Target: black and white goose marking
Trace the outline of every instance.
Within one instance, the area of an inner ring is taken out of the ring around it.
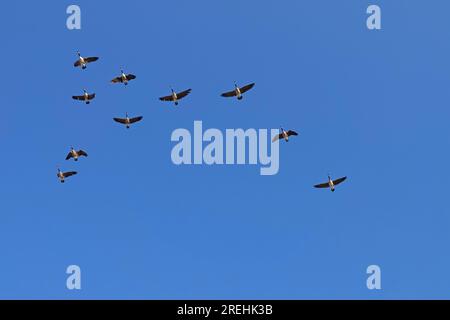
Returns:
[[[89,57],[83,58],[78,50],[77,54],[79,58],[74,64],[74,67],[81,67],[82,69],[86,69],[88,63],[90,63],[98,60],[100,58],[96,57]]]
[[[87,157],[88,155],[85,151],[81,150],[76,151],[72,146],[71,149],[67,156],[66,155],[66,160],[68,160],[72,158],[75,160],[73,161],[78,161],[78,158],[82,156]]]
[[[89,94],[86,90],[82,90],[84,91],[83,95],[77,96],[73,96],[71,97],[75,100],[83,101],[87,104],[90,104],[90,100],[94,99],[96,95],[94,94],[96,93]]]
[[[347,177],[345,176],[338,179],[332,180],[329,174],[328,177],[328,182],[315,185],[313,186],[316,188],[330,188],[333,193],[335,190],[335,186],[341,183],[347,179]]]
[[[298,134],[298,133],[292,130],[285,131],[282,127],[280,129],[281,133],[280,133],[273,138],[272,141],[273,142],[274,142],[280,139],[284,139],[287,143],[289,141],[289,137],[292,136],[297,136]]]
[[[126,112],[126,117],[124,118],[113,118],[113,120],[117,122],[125,125],[127,129],[129,129],[131,124],[135,123],[136,122],[140,121],[144,118],[141,116],[136,117],[132,118],[129,118],[128,114]]]
[[[242,94],[251,89],[254,87],[255,83],[253,83],[246,85],[242,87],[238,87],[236,83],[235,84],[235,89],[231,91],[227,92],[221,94],[222,97],[232,97],[236,96],[238,100],[241,100],[243,98]]]
[[[123,83],[124,85],[128,85],[128,82],[136,78],[136,76],[132,74],[125,74],[122,69],[121,71],[121,75],[111,80],[112,83]]]
[[[185,97],[190,93],[192,89],[188,89],[181,92],[177,93],[171,88],[171,95],[166,96],[158,98],[162,101],[170,101],[174,102],[175,105],[178,105],[178,100],[179,100]]]
[[[76,175],[78,173],[75,171],[63,172],[59,169],[58,168],[57,176],[62,184],[63,183],[64,183],[66,178],[72,176],[72,175]]]

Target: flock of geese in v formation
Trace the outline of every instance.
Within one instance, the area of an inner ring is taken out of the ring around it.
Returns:
[[[254,87],[255,83],[251,83],[244,86],[240,87],[235,82],[235,88],[232,90],[221,94],[222,97],[235,97],[239,100],[242,100],[244,93],[250,90]],[[171,94],[166,96],[160,97],[159,100],[172,102],[177,106],[180,100],[187,96],[191,93],[191,88],[180,92],[175,92],[171,87]],[[347,177],[346,176],[333,180],[328,174],[328,181],[313,186],[316,188],[330,188],[331,191],[335,191],[335,186],[345,181]],[[129,117],[127,112],[124,118],[112,118],[116,122],[124,125],[128,130],[131,125],[142,120],[143,116]],[[78,58],[74,65],[76,68],[86,69],[88,64],[97,61],[99,57],[82,57],[79,51],[78,53]],[[136,79],[136,76],[132,74],[125,74],[123,70],[121,70],[121,74],[110,81],[113,83],[121,83],[128,86],[129,81]],[[280,127],[280,133],[272,139],[273,142],[283,139],[287,142],[290,136],[296,136],[299,134],[292,130],[285,130]],[[76,150],[72,147],[65,159],[69,160],[73,158],[75,162],[81,157],[87,157],[88,155],[84,150]],[[82,101],[88,104],[96,97],[95,93],[88,93],[87,90],[83,90],[83,94],[78,96],[71,96],[75,100]],[[77,174],[77,171],[69,171],[63,172],[58,168],[57,176],[62,184],[64,183],[66,178]]]

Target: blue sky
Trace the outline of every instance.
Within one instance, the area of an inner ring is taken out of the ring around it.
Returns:
[[[82,11],[82,31],[68,31],[66,23],[68,1],[6,2],[2,4],[2,120],[0,127],[1,164],[0,265],[0,298],[122,299],[209,299],[218,298],[251,299],[337,299],[450,298],[450,258],[448,254],[450,213],[447,207],[450,151],[449,128],[450,33],[446,23],[450,5],[445,1],[323,1],[241,1],[161,1],[76,1]],[[174,166],[171,161],[171,132],[178,127],[192,129],[194,120],[202,120],[204,128],[291,128],[301,133],[287,144],[280,144],[280,172],[274,176],[259,176],[259,166]],[[234,83],[256,82],[255,88],[240,102],[218,96]],[[369,31],[366,27],[366,7],[377,3],[382,9],[382,31]],[[82,269],[82,291],[67,291],[65,269],[73,263]],[[366,268],[373,263],[382,267],[382,291],[366,289]],[[167,93],[170,85],[179,90],[193,88],[192,94],[175,107],[156,98]],[[333,193],[311,187],[325,180],[328,173],[350,177]],[[123,114],[144,115],[144,120],[128,131],[111,120]],[[100,60],[83,71],[72,67],[78,49],[84,55],[98,55]],[[138,77],[127,87],[108,83],[122,68]],[[76,163],[63,160],[71,145],[87,150],[89,157]],[[98,95],[89,107],[70,99],[85,88]],[[61,185],[55,176],[58,164],[65,170],[76,170],[80,173]]]

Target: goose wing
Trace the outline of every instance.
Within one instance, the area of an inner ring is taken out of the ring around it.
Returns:
[[[65,172],[61,175],[64,175],[62,176],[66,178],[72,176],[72,175],[76,175],[78,173],[75,171],[68,171],[70,172]]]
[[[127,80],[132,80],[136,78],[136,76],[132,74],[127,74],[126,76]]]
[[[247,85],[246,85],[240,88],[241,93],[244,93],[249,90],[253,88],[255,84],[256,83],[252,83]]]
[[[122,124],[126,124],[126,119],[120,118],[113,118],[113,120],[117,122]]]
[[[88,63],[96,61],[100,58],[96,57],[87,57],[89,58],[84,58],[85,62]]]
[[[119,76],[114,78],[110,81],[113,83],[123,82],[121,81],[123,81],[121,76]]]
[[[75,100],[84,100],[84,96],[73,96],[71,97]]]
[[[68,160],[72,158],[73,157],[72,152],[69,152],[65,159],[66,160]]]
[[[171,95],[167,95],[169,96],[165,96],[158,98],[162,101],[173,101],[173,96]]]
[[[288,130],[287,133],[288,136],[292,136],[291,135],[297,136],[298,134],[298,133],[292,130]]]
[[[135,117],[130,119],[130,123],[134,123],[139,121],[143,119],[143,117],[141,116],[137,116],[139,117]]]
[[[283,134],[281,133],[275,136],[274,137],[272,140],[272,142],[274,142],[278,140],[283,138]]]
[[[177,93],[177,99],[181,99],[187,96],[191,91],[191,89],[186,89],[188,90],[185,90],[179,93]]]
[[[88,100],[91,100],[95,98],[96,94],[94,93],[89,95],[88,96]]]
[[[80,150],[77,151],[77,153],[79,156],[83,156],[87,157],[88,155],[86,152],[80,149]]]
[[[336,185],[340,184],[341,183],[346,180],[347,177],[345,176],[338,179],[334,180],[333,179],[333,184]]]
[[[231,90],[233,91],[226,92],[221,94],[222,97],[232,97],[236,96],[236,90]]]
[[[326,183],[323,183],[319,184],[313,186],[316,188],[327,188],[329,187],[329,183],[327,181]]]
[[[79,59],[74,63],[74,67],[79,67],[81,64],[81,60]]]

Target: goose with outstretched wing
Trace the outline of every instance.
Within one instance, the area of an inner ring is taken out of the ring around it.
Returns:
[[[136,79],[136,76],[132,74],[125,74],[123,70],[121,70],[121,72],[120,76],[116,77],[111,80],[112,83],[123,83],[124,85],[128,85],[128,82],[132,80]]]
[[[280,130],[281,132],[277,135],[273,137],[272,142],[274,142],[278,140],[283,139],[287,142],[289,141],[289,137],[292,136],[297,136],[298,134],[298,133],[292,130],[287,130],[289,131],[284,130],[281,126]]]
[[[72,158],[75,160],[73,161],[78,161],[79,157],[86,157],[89,155],[86,152],[80,149],[81,150],[75,150],[72,146],[71,149],[66,157],[65,161],[66,160],[68,160]]]
[[[331,178],[329,174],[328,177],[328,182],[323,183],[315,185],[313,186],[316,188],[330,188],[333,193],[335,190],[335,186],[341,183],[347,179],[347,177],[346,176],[333,180]]]
[[[167,96],[160,97],[159,100],[164,101],[169,101],[174,102],[175,105],[178,105],[178,100],[179,100],[189,95],[192,90],[193,89],[189,89],[176,93],[171,87],[171,94]]]
[[[124,118],[113,118],[113,120],[117,122],[125,125],[127,129],[129,129],[131,124],[135,123],[142,120],[143,118],[142,116],[138,116],[136,117],[130,118],[126,112],[126,117]]]
[[[235,89],[231,91],[227,92],[221,94],[222,97],[237,97],[238,100],[240,100],[244,97],[241,95],[254,87],[255,83],[253,83],[246,85],[242,87],[238,87],[238,86],[235,82]]]
[[[79,51],[78,50],[77,54],[79,58],[78,59],[74,64],[74,67],[81,67],[81,69],[86,69],[88,63],[94,62],[98,60],[100,58],[96,57],[85,57],[87,58],[82,57]]]
[[[74,100],[83,101],[87,104],[90,104],[90,100],[94,99],[96,95],[95,93],[90,94],[85,90],[83,90],[83,95],[76,96],[72,96],[72,97]]]
[[[57,176],[62,184],[63,183],[64,183],[66,178],[78,174],[76,173],[78,172],[74,171],[63,172],[58,168]]]

